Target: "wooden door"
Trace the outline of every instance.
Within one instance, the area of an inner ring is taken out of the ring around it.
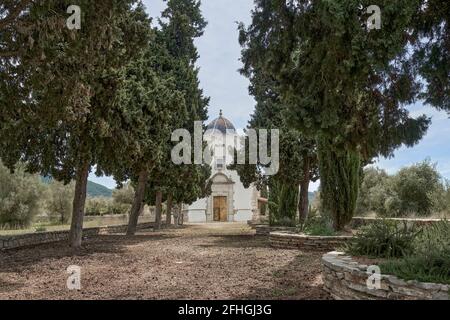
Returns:
[[[228,212],[227,197],[214,197],[214,221],[219,222],[228,222]]]

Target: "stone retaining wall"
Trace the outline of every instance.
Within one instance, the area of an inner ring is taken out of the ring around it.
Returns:
[[[367,272],[368,266],[359,264],[358,262],[353,261],[351,257],[346,256],[342,253],[336,252],[332,252],[323,256],[322,262],[323,266],[323,278],[325,290],[330,293],[333,298],[337,300],[441,300],[449,300],[450,285],[437,284],[431,283],[423,283],[415,281],[405,281],[390,275],[381,275],[381,289],[368,289],[367,282],[369,275]]]
[[[279,232],[283,231],[288,232],[295,232],[296,230],[296,228],[290,227],[279,227],[271,226],[264,224],[260,225],[255,225],[251,226],[256,230],[256,235],[259,236],[270,236],[268,235],[272,232]]]
[[[69,233],[68,229],[63,231],[45,232],[40,232],[20,235],[6,236],[0,236],[0,250],[6,250],[29,246],[62,241],[68,241],[69,237]],[[83,230],[83,237],[85,238],[105,234],[125,233],[127,229],[128,225],[120,225],[118,226],[92,228],[87,228]],[[153,227],[154,223],[143,223],[138,225],[138,230],[149,229]]]
[[[315,250],[321,251],[325,251],[336,250],[342,247],[346,242],[350,241],[354,237],[348,236],[311,236],[298,234],[294,234],[286,232],[272,232],[269,236],[269,240],[270,244],[273,248],[288,249]]]
[[[439,219],[420,219],[400,218],[389,218],[385,220],[389,220],[396,221],[402,223],[406,222],[409,225],[425,226],[440,222],[443,220]],[[378,220],[380,220],[380,218],[358,217],[354,217],[351,222],[350,225],[351,228],[356,229],[361,227],[372,223]]]
[[[285,231],[292,232],[296,232],[296,228],[290,227],[281,227],[271,226],[267,224],[263,224],[259,222],[249,220],[247,224],[256,230],[256,235],[261,236],[268,236],[272,232]],[[417,219],[397,218],[387,219],[402,222],[406,222],[411,225],[413,224],[418,225],[428,225],[442,221],[443,220],[437,219]],[[357,229],[362,226],[367,225],[375,221],[380,220],[379,218],[355,217],[349,225],[353,229]]]

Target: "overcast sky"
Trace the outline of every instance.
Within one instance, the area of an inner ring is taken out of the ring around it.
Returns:
[[[247,123],[255,105],[253,98],[248,93],[248,80],[239,74],[238,70],[241,66],[240,59],[240,47],[238,41],[237,22],[243,22],[248,25],[250,21],[250,13],[253,7],[253,0],[204,0],[202,4],[202,11],[208,23],[204,36],[196,41],[200,57],[198,64],[200,71],[200,81],[206,95],[212,97],[209,109],[210,120],[217,117],[221,108],[224,112],[224,116],[231,120],[237,128],[244,128]],[[433,118],[433,124],[425,138],[415,147],[411,149],[402,148],[397,151],[394,159],[382,159],[376,164],[381,168],[385,169],[391,174],[396,172],[399,168],[416,163],[428,158],[433,162],[437,162],[437,166],[440,172],[445,178],[450,179],[450,146],[448,142],[450,138],[450,120],[447,114],[425,106],[418,104],[409,108],[413,115],[427,114]],[[153,17],[158,17],[165,6],[164,1],[160,0],[144,0],[148,13]],[[110,188],[114,188],[116,183],[110,178],[98,178],[91,174],[90,180],[104,185]],[[318,185],[314,184],[313,190],[317,189]]]

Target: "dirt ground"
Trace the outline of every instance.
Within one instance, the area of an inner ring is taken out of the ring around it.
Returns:
[[[144,231],[133,237],[119,235],[95,237],[86,241],[82,250],[75,252],[64,243],[52,244],[5,252],[0,252],[0,299],[190,299],[293,299],[329,299],[328,295],[322,288],[320,260],[322,253],[285,250],[275,250],[270,247],[266,238],[255,237],[252,229],[242,224],[207,224],[205,225],[191,225],[177,230],[164,230],[160,232]],[[66,270],[71,265],[81,266],[81,291],[68,291],[66,283],[69,276]]]

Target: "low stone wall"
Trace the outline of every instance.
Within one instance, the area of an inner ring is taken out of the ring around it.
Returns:
[[[323,256],[322,262],[323,266],[323,278],[325,290],[330,293],[333,298],[337,300],[438,300],[450,300],[450,286],[448,285],[429,283],[423,283],[416,281],[405,281],[390,275],[381,275],[381,289],[368,289],[367,282],[369,275],[367,272],[368,266],[359,264],[358,262],[353,261],[351,257],[346,256],[342,253],[336,252],[332,252]]]
[[[261,236],[269,236],[270,232],[286,231],[291,232],[295,232],[297,228],[287,227],[282,227],[270,226],[269,224],[265,224],[258,221],[253,221],[251,220],[247,222],[249,226],[256,230],[256,235]],[[412,226],[412,224],[419,225],[428,225],[442,221],[443,220],[437,219],[418,219],[396,218],[395,217],[387,220],[391,220],[401,222],[405,222]],[[381,218],[354,217],[349,225],[353,229],[357,229],[362,226],[370,224],[380,219]]]
[[[385,220],[389,220],[396,221],[402,223],[406,222],[409,225],[425,226],[440,222],[443,220],[439,219],[420,219],[400,218],[389,218]],[[362,226],[368,225],[378,220],[380,220],[380,218],[358,217],[354,217],[351,222],[350,225],[351,228],[356,229],[360,228]]]
[[[256,230],[256,235],[259,236],[270,236],[268,235],[272,232],[283,232],[281,231],[288,232],[295,232],[296,230],[296,228],[290,227],[276,227],[265,224],[261,224],[263,225],[255,225],[251,226]]]
[[[311,236],[299,234],[294,234],[286,232],[272,232],[269,236],[269,240],[270,244],[273,248],[288,249],[314,250],[321,251],[325,251],[336,250],[342,247],[346,242],[350,241],[354,237],[350,236]]]
[[[8,236],[0,236],[0,250],[6,250],[35,245],[64,241],[68,241],[69,237],[69,230],[64,230],[66,231],[40,232],[20,235]],[[119,225],[117,226],[90,228],[83,229],[83,237],[85,238],[92,237],[103,234],[112,234],[125,233],[127,229],[127,225]],[[138,230],[149,229],[153,227],[155,223],[143,223],[138,225]]]

